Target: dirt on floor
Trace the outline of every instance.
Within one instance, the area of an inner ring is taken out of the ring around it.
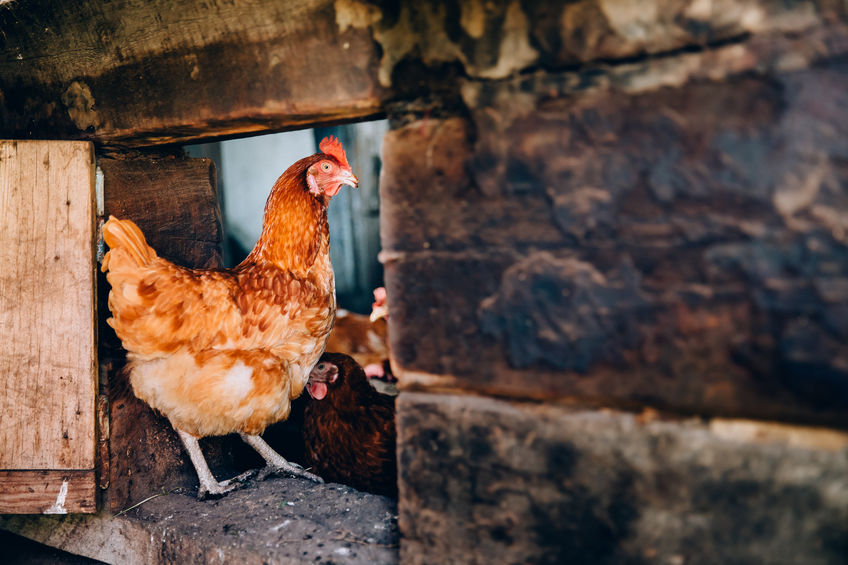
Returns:
[[[251,481],[243,488],[218,499],[198,501],[195,492],[151,493],[151,498],[118,516],[70,516],[63,518],[37,517],[8,520],[4,527],[104,562],[286,564],[300,563],[337,564],[394,564],[398,562],[397,502],[391,498],[365,493],[340,484],[316,484],[303,479],[274,477],[261,481]],[[25,548],[14,563],[21,565],[41,565],[39,550],[55,551],[36,544]],[[94,563],[88,560],[60,561],[56,563]],[[68,531],[66,536],[55,536],[59,531]]]
[[[316,484],[295,478],[271,478],[257,482],[217,500],[199,501],[191,494],[170,494],[157,497],[126,513],[129,519],[156,524],[162,535],[164,552],[174,550],[173,557],[186,563],[191,557],[205,558],[208,562],[210,556],[251,560],[251,556],[263,562],[365,563],[369,564],[398,563],[397,504],[393,499],[362,492],[340,484]],[[179,542],[179,538],[196,540],[189,544]]]

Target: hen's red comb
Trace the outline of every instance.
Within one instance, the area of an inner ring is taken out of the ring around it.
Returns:
[[[349,164],[346,158],[346,155],[341,143],[337,138],[331,136],[323,139],[319,145],[319,150],[323,153],[330,155],[336,158],[343,167],[350,168]]]

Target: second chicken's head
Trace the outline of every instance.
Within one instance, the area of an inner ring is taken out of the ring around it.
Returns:
[[[322,158],[310,165],[306,172],[306,178],[310,193],[316,196],[326,195],[330,197],[335,196],[343,185],[358,186],[358,180],[353,174],[340,141],[332,137],[322,139],[319,148]]]
[[[339,368],[335,365],[326,361],[322,361],[317,364],[311,372],[307,386],[307,390],[311,397],[317,400],[322,400],[327,394],[329,385],[335,384],[339,375]]]
[[[354,389],[361,387],[370,388],[363,370],[351,356],[345,354],[325,352],[310,373],[306,387],[307,391],[314,400],[322,400],[327,398],[326,402],[336,405],[336,409],[348,409],[357,405],[353,399]]]

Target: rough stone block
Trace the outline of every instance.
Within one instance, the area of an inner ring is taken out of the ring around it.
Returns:
[[[587,411],[558,406],[506,402],[487,398],[402,392],[398,399],[400,486],[399,521],[402,533],[401,561],[405,563],[659,563],[712,564],[716,563],[831,564],[844,563],[848,541],[845,525],[848,520],[848,433],[737,420],[695,420],[669,421],[612,411]]]
[[[676,59],[683,83],[659,87],[649,77],[675,73],[648,63],[578,80],[569,74],[532,76],[504,82],[469,83],[465,90],[471,118],[429,119],[401,126],[386,137],[382,183],[384,259],[392,309],[391,349],[407,386],[452,386],[523,397],[575,396],[607,404],[650,404],[681,411],[848,424],[848,224],[847,116],[848,73],[842,60],[825,58],[807,70],[809,52],[800,49],[801,67],[785,71],[787,43],[766,42]],[[706,80],[708,68],[720,73],[737,72],[719,83]]]

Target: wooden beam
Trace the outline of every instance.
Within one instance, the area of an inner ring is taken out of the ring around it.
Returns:
[[[2,56],[0,60],[0,136],[89,139],[104,143],[155,145],[219,136],[231,136],[366,118],[385,112],[390,101],[425,100],[423,107],[457,105],[460,79],[502,79],[532,69],[562,70],[601,61],[605,64],[685,49],[703,49],[724,42],[742,41],[752,34],[795,33],[844,17],[844,10],[828,0],[792,3],[775,0],[751,0],[714,7],[713,3],[673,0],[639,10],[602,0],[521,2],[515,1],[444,3],[437,0],[382,5],[360,0],[300,0],[296,2],[226,0],[96,0],[76,5],[58,0],[17,0],[1,4]]]
[[[0,91],[4,97],[0,117],[0,132],[92,139],[108,143],[159,144],[205,137],[300,127],[315,123],[363,118],[379,113],[385,93],[376,80],[377,48],[366,29],[339,29],[330,0],[277,2],[132,0],[84,3],[76,6],[53,0],[21,0],[1,7],[0,22],[7,56],[0,65]]]

